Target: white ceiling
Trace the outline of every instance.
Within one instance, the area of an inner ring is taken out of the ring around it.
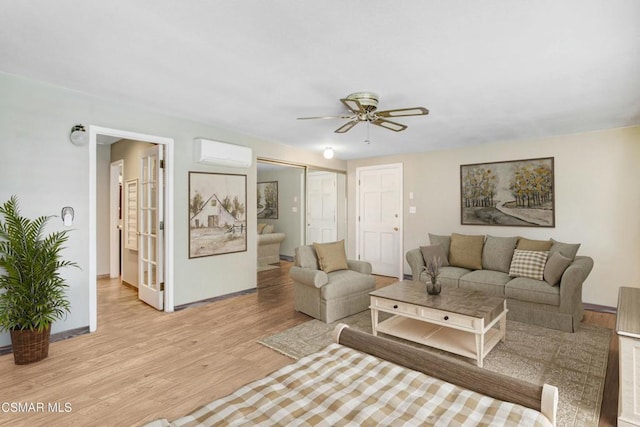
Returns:
[[[112,99],[124,101],[277,142],[319,151],[332,145],[338,158],[347,159],[429,150],[499,141],[509,141],[640,124],[640,0],[469,0],[447,1],[405,0],[240,0],[236,1],[154,0],[107,1],[43,0],[0,0],[0,70]],[[394,119],[409,126],[407,130],[397,133],[371,125],[370,145],[364,144],[366,125],[362,123],[344,135],[332,132],[344,122],[337,120],[297,121],[296,117],[344,113],[344,108],[338,99],[356,91],[373,91],[380,95],[379,110],[423,106],[430,110],[429,116]]]

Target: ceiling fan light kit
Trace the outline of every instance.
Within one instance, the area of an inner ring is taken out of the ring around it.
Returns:
[[[350,115],[312,117],[302,117],[297,119],[348,119],[349,121],[335,130],[335,133],[344,133],[348,131],[360,122],[366,122],[397,132],[405,130],[408,126],[385,119],[388,117],[399,117],[427,115],[430,112],[425,107],[417,107],[377,111],[379,96],[372,92],[355,92],[340,100],[343,105],[350,111]]]

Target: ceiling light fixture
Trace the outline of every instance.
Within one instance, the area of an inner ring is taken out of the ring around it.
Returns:
[[[332,148],[330,147],[328,147],[324,150],[323,155],[325,159],[332,159],[334,156],[334,152]]]

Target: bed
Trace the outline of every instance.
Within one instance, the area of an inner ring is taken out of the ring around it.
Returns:
[[[539,386],[487,371],[464,362],[437,355],[411,346],[350,329],[345,325],[338,325],[334,332],[334,343],[321,351],[305,357],[239,389],[230,395],[216,400],[192,413],[171,422],[165,419],[157,419],[145,427],[180,427],[228,425],[345,426],[375,425],[490,426],[496,425],[515,426],[555,426],[558,397],[558,388],[547,384]]]

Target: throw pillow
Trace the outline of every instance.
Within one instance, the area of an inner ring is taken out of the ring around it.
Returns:
[[[258,234],[262,234],[263,232],[263,230],[267,224],[265,223],[258,223],[257,226],[257,230]]]
[[[514,277],[525,277],[538,280],[543,280],[545,266],[549,252],[547,251],[535,251],[515,249],[509,272],[509,276]]]
[[[272,224],[266,224],[264,228],[263,229],[262,234],[268,234],[273,233],[274,229],[274,225]]]
[[[427,260],[440,259],[441,266],[448,266],[449,264],[448,260],[445,254],[444,248],[439,244],[434,245],[426,246],[421,246],[420,248],[425,264]]]
[[[487,236],[483,249],[482,256],[482,265],[483,269],[498,271],[508,273],[509,271],[514,251],[518,238],[519,237],[501,237]]]
[[[319,270],[317,254],[315,250],[312,245],[303,245],[295,248],[294,252],[295,256],[294,259],[295,265],[303,268],[307,268],[315,270]]]
[[[558,285],[564,272],[567,268],[572,262],[571,258],[566,257],[559,252],[551,253],[546,263],[544,270],[544,280],[548,283],[553,286]]]
[[[580,243],[576,244],[572,244],[560,242],[553,239],[551,239],[552,243],[550,250],[551,254],[558,252],[564,256],[574,260],[577,253],[581,245]]]
[[[482,269],[482,251],[484,243],[484,235],[464,235],[453,233],[451,236],[451,241],[449,253],[449,264],[453,266],[476,270]]]
[[[516,249],[522,250],[533,251],[549,251],[552,245],[552,240],[533,240],[520,237],[517,244]]]
[[[312,243],[317,255],[320,269],[328,273],[333,271],[349,269],[348,268],[345,249],[344,240],[330,243]]]
[[[445,252],[445,255],[447,259],[449,258],[450,246],[451,236],[437,235],[429,233],[430,234],[428,234],[431,245],[440,244],[443,248]]]

